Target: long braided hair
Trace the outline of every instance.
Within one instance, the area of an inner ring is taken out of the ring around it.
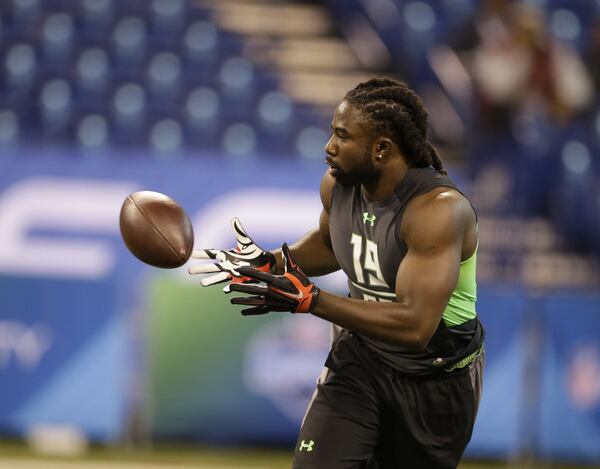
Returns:
[[[344,99],[361,110],[370,121],[373,126],[373,130],[387,134],[399,147],[410,166],[417,167],[426,167],[431,166],[443,175],[448,175],[435,148],[430,142],[427,137],[428,120],[429,116],[420,98],[403,82],[388,78],[373,78],[358,85],[347,93]]]

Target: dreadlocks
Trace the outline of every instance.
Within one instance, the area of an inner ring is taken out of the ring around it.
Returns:
[[[428,114],[420,99],[405,83],[388,78],[373,78],[358,85],[346,94],[344,99],[365,113],[373,126],[373,130],[386,133],[398,146],[407,160],[408,166],[421,167],[431,166],[443,175],[447,174],[442,162],[436,150],[427,138]]]

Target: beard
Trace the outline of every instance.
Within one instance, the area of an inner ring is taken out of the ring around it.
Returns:
[[[335,176],[335,180],[344,187],[351,187],[368,184],[377,179],[378,175],[373,164],[370,152],[366,152],[362,161],[351,169],[347,170],[343,170],[336,166],[337,171]]]

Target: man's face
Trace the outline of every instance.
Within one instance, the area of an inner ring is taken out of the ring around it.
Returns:
[[[330,173],[342,186],[353,186],[367,183],[376,179],[378,174],[373,165],[370,134],[362,112],[346,101],[342,101],[335,112],[332,124],[332,134],[325,148],[327,155],[326,160],[330,168]]]

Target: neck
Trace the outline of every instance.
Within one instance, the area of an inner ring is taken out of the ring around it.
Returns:
[[[402,157],[398,157],[389,160],[381,167],[378,178],[373,181],[368,183],[362,184],[362,192],[368,202],[375,202],[384,200],[391,196],[406,174],[408,170],[408,166]]]

